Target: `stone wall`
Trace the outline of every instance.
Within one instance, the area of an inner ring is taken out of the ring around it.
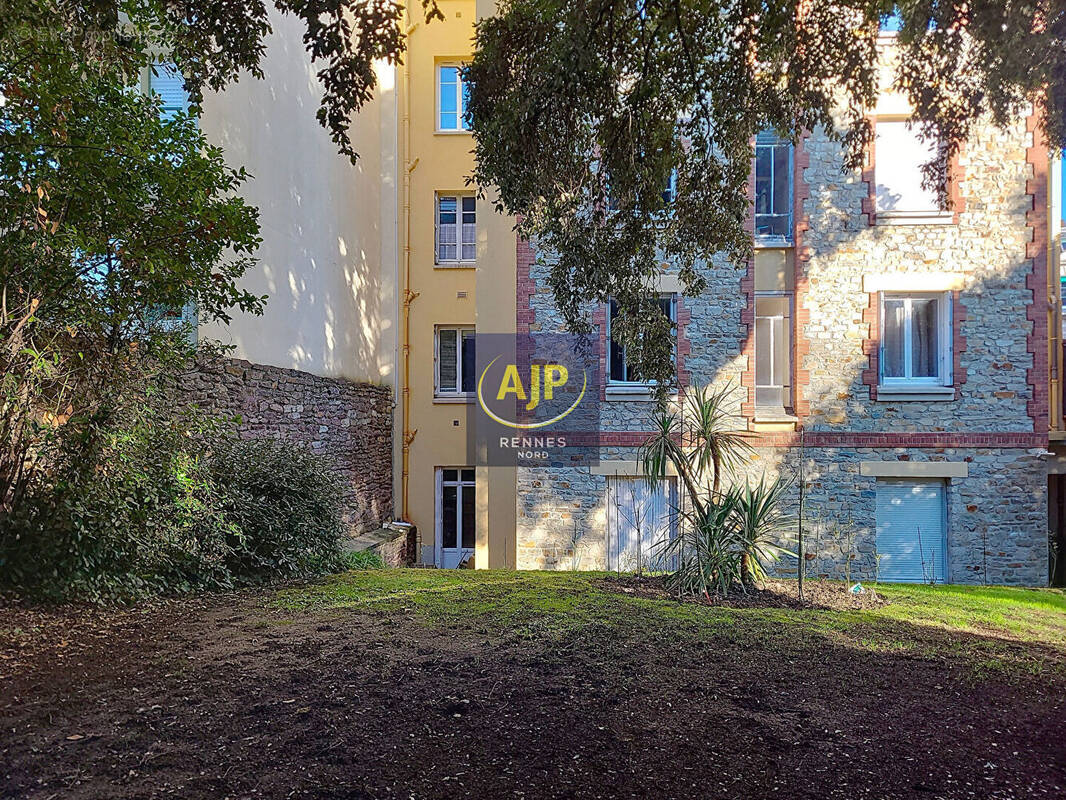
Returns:
[[[1041,449],[997,448],[759,448],[734,478],[741,481],[782,476],[796,481],[784,504],[791,513],[799,514],[798,480],[801,475],[807,490],[803,508],[807,577],[872,581],[878,577],[875,516],[876,478],[860,475],[861,461],[962,462],[968,466],[968,477],[946,479],[948,580],[954,583],[1043,585],[1047,580],[1047,517],[1046,474]],[[604,569],[608,568],[607,478],[580,467],[566,469],[540,467],[519,469],[517,563],[518,569]],[[798,561],[785,555],[772,567],[775,574],[796,576]],[[635,449],[612,449],[603,458],[636,460]],[[780,543],[794,552],[797,543],[784,541]]]
[[[375,529],[392,518],[392,400],[389,388],[332,378],[326,378],[295,370],[255,364],[243,360],[221,359],[201,364],[199,371],[185,377],[180,388],[183,401],[239,417],[242,438],[270,437],[298,442],[332,461],[349,488],[347,520],[353,533]]]
[[[704,295],[684,298],[683,365],[693,385],[736,385],[735,428],[751,431],[757,454],[738,478],[802,473],[807,484],[808,574],[869,580],[876,576],[875,478],[860,475],[861,461],[949,461],[967,463],[968,476],[950,479],[947,484],[949,579],[956,582],[1044,584],[1047,580],[1046,373],[1040,354],[1047,336],[1040,325],[1047,308],[1033,299],[1043,288],[1038,207],[1044,184],[1031,120],[1021,119],[1003,129],[980,124],[952,169],[956,215],[945,224],[878,225],[868,201],[876,170],[844,172],[841,145],[820,133],[805,135],[796,159],[797,250],[795,260],[795,410],[806,440],[801,451],[798,432],[760,433],[748,385],[752,379],[748,317],[751,284],[749,267],[714,258],[699,267],[708,284]],[[865,283],[866,276],[885,276],[904,289],[931,272],[952,285],[952,395],[936,400],[877,397],[878,294]],[[607,560],[606,478],[582,468],[519,467],[517,482],[517,563],[519,568],[605,568]],[[654,403],[606,398],[601,401],[602,459],[635,460],[632,437],[650,429]],[[564,329],[547,286],[548,260],[527,254],[519,260],[519,317],[531,332]],[[589,305],[589,318],[602,327],[604,310]]]

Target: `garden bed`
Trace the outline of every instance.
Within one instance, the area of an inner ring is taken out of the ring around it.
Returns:
[[[873,587],[863,587],[862,593],[854,593],[844,583],[820,580],[805,581],[803,599],[799,600],[796,582],[767,579],[746,590],[738,590],[726,596],[714,594],[680,596],[667,587],[667,577],[659,575],[643,576],[620,574],[603,578],[599,584],[607,590],[650,599],[674,600],[685,603],[733,608],[772,608],[846,610],[879,608],[889,602]]]

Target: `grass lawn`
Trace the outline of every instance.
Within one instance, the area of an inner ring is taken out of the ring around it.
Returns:
[[[715,607],[630,596],[610,589],[613,573],[384,570],[346,573],[319,583],[281,592],[277,605],[290,609],[354,609],[369,612],[408,612],[429,625],[521,639],[560,639],[607,627],[632,637],[664,635],[700,641],[714,640],[726,646],[809,647],[823,641],[850,648],[953,659],[976,672],[993,671],[1009,676],[1049,673],[1066,674],[1066,595],[1063,591],[996,587],[883,584],[872,588],[889,602],[883,607],[851,610]]]
[[[643,594],[609,574],[375,570],[351,572],[306,584],[112,612],[0,609],[0,797],[811,797],[1065,797],[1066,786],[1066,596],[1061,591],[971,587],[877,586],[886,605],[852,609],[704,606]]]

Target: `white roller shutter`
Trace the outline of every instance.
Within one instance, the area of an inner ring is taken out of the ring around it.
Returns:
[[[947,573],[945,515],[945,484],[941,481],[927,481],[884,479],[877,481],[876,496],[876,538],[880,580],[888,582],[945,582]]]
[[[640,568],[658,571],[675,567],[673,558],[667,559],[663,551],[663,545],[677,534],[677,480],[670,478],[651,489],[643,478],[612,476],[608,478],[607,498],[609,535],[608,556],[609,568],[625,571],[635,571]]]
[[[154,64],[149,79],[151,92],[160,97],[162,118],[167,119],[179,112],[187,112],[189,103],[188,94],[185,89],[183,76],[172,64]]]

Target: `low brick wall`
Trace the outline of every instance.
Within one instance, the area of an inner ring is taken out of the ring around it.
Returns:
[[[346,517],[354,533],[375,529],[392,517],[392,400],[389,388],[334,378],[326,378],[295,370],[255,364],[244,360],[220,359],[201,363],[199,370],[184,377],[179,392],[185,402],[240,417],[239,431],[244,438],[271,437],[304,443],[314,452],[331,459],[351,489]]]

